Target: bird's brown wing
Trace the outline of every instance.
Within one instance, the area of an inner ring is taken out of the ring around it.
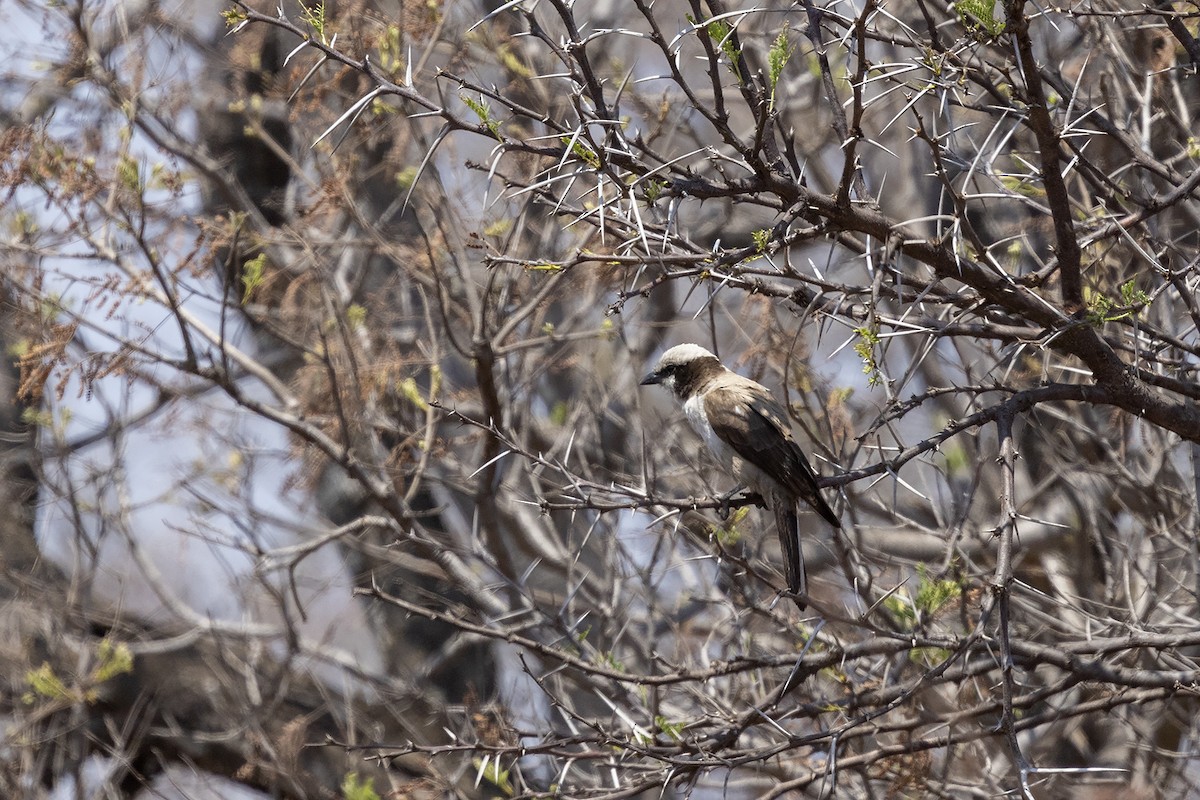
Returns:
[[[782,408],[763,388],[720,387],[712,389],[704,396],[705,411],[715,433],[732,447],[739,456],[763,470],[793,496],[806,502],[834,527],[841,527],[839,519],[821,496],[815,474],[793,437]]]

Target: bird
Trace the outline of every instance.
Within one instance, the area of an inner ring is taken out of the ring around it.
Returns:
[[[668,348],[651,372],[642,379],[640,385],[659,385],[671,391],[682,406],[686,418],[724,470],[740,484],[758,493],[773,514],[782,549],[788,590],[801,612],[806,608],[807,586],[797,511],[798,501],[803,501],[835,528],[841,528],[840,519],[822,497],[815,473],[793,436],[784,411],[766,387],[725,367],[713,353],[697,344],[687,343]]]

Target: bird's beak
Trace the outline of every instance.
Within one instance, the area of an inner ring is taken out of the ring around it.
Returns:
[[[660,383],[661,379],[661,375],[656,372],[649,373],[641,380],[639,385],[651,385]]]

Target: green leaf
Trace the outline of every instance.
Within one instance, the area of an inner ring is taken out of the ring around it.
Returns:
[[[682,740],[682,734],[684,727],[684,723],[673,723],[669,721],[663,716],[659,715],[655,717],[655,726],[674,741],[678,742]]]
[[[317,40],[327,44],[326,33],[326,28],[327,18],[324,0],[320,0],[317,4],[311,7],[304,7],[300,19],[311,27]]]
[[[104,639],[99,643],[97,653],[99,662],[90,675],[92,684],[98,684],[106,682],[119,675],[133,672],[133,653],[126,643]]]
[[[221,15],[225,21],[227,27],[232,28],[236,27],[247,20],[249,18],[241,8],[234,7],[222,11]]]
[[[117,176],[122,186],[132,193],[137,194],[141,193],[143,186],[139,163],[130,156],[122,156],[119,160],[117,166]]]
[[[243,295],[242,300],[243,304],[248,303],[253,292],[263,284],[267,260],[266,253],[262,253],[257,256],[244,262],[242,271]]]
[[[916,628],[917,618],[916,610],[906,592],[902,590],[895,592],[884,599],[883,604],[896,620],[901,630],[908,631]]]
[[[403,73],[405,68],[403,52],[403,37],[401,28],[397,25],[393,24],[387,26],[378,43],[379,53],[379,66],[390,75],[399,75]]]
[[[37,697],[66,702],[75,701],[75,696],[61,679],[54,672],[48,662],[44,662],[38,669],[26,671],[25,680],[32,691],[24,697],[29,704]]]
[[[399,187],[404,190],[411,188],[417,177],[419,169],[415,166],[408,166],[396,174],[396,181]]]
[[[724,525],[712,529],[712,534],[723,547],[730,547],[736,545],[742,537],[742,532],[739,526],[749,513],[749,507],[743,507],[732,510]]]
[[[1138,288],[1132,279],[1120,285],[1120,290],[1122,301],[1126,306],[1144,306],[1150,304],[1150,297],[1146,292]]]
[[[367,315],[367,310],[362,306],[358,304],[352,304],[346,308],[346,315],[348,324],[354,328],[360,328],[364,327]]]
[[[600,665],[613,671],[622,673],[626,672],[626,666],[610,651],[604,651],[597,656],[597,660]]]
[[[962,586],[958,581],[949,579],[936,579],[928,576],[926,566],[918,563],[917,570],[919,578],[917,594],[914,600],[916,609],[928,615],[933,615],[949,603],[958,599],[962,593]]]
[[[511,783],[509,770],[501,769],[498,758],[489,758],[486,762],[479,758],[474,758],[473,763],[477,771],[481,774],[482,778],[494,786],[507,796],[512,796],[516,793]]]
[[[345,777],[341,786],[341,790],[344,800],[381,800],[380,796],[373,788],[373,778],[369,777],[361,780],[357,772],[350,772]]]
[[[739,83],[743,82],[740,71],[740,65],[741,50],[734,44],[733,29],[724,19],[710,21],[701,27],[712,41],[716,44],[726,58],[730,69]],[[698,25],[696,19],[690,15],[686,15],[688,20],[694,25]]]
[[[503,139],[499,133],[499,122],[492,117],[490,107],[485,100],[481,96],[478,101],[466,95],[459,95],[463,101],[476,115],[491,134],[498,140]]]
[[[599,168],[600,164],[600,160],[596,153],[585,143],[579,137],[565,136],[559,137],[564,145],[568,145],[575,156],[594,169]]]
[[[966,27],[976,32],[985,32],[989,37],[994,38],[1002,34],[1005,29],[1004,21],[993,14],[994,2],[991,0],[956,0],[953,5]]]
[[[643,194],[644,198],[648,204],[653,204],[661,195],[667,185],[665,181],[657,179],[649,179],[642,184]]]
[[[760,229],[752,232],[752,238],[756,247],[756,251],[760,254],[766,252],[770,242],[772,232],[768,229]]]
[[[859,341],[854,344],[855,353],[863,360],[863,372],[869,376],[869,385],[874,386],[882,381],[882,375],[875,357],[875,347],[880,343],[880,337],[876,329],[865,327],[855,328],[854,333],[859,337]]]
[[[780,32],[768,53],[768,74],[770,94],[769,107],[774,111],[776,88],[780,77],[795,48],[789,41],[786,26]]]
[[[401,381],[397,385],[397,389],[401,395],[410,403],[418,409],[425,412],[428,408],[428,402],[421,393],[414,378],[410,376]]]

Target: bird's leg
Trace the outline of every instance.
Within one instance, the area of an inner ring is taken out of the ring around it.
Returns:
[[[743,485],[739,485],[725,493],[718,495],[714,498],[719,503],[717,511],[718,515],[723,521],[727,521],[731,512],[731,508],[730,504],[734,496],[747,488]]]

